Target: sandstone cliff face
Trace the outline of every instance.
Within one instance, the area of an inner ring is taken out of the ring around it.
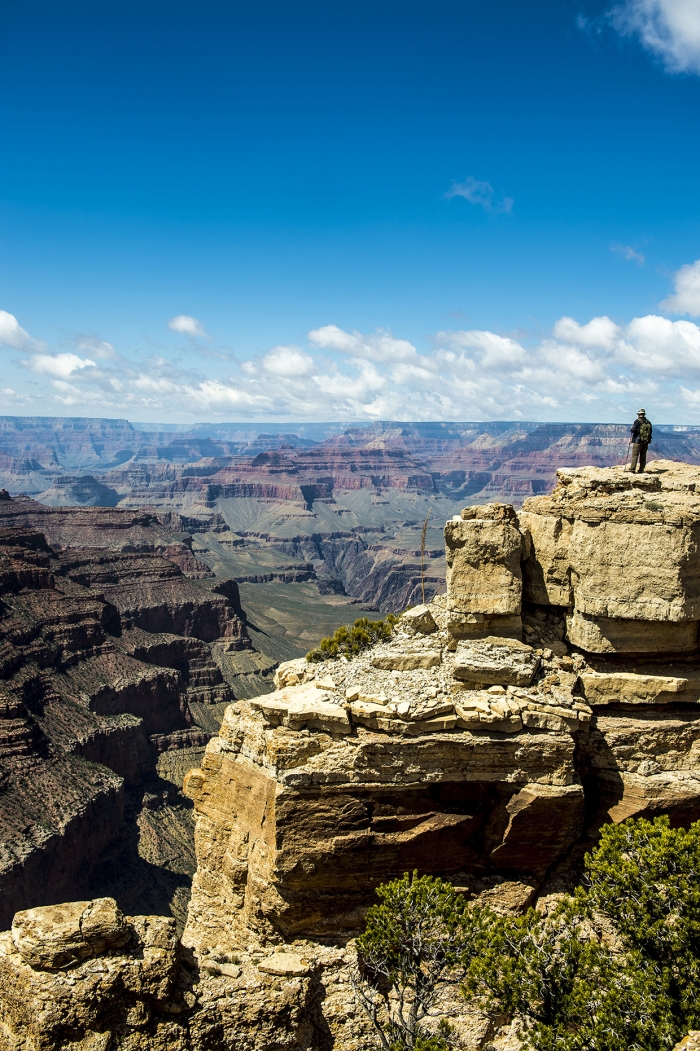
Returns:
[[[559,470],[559,484],[551,496],[526,500],[520,520],[531,538],[532,553],[525,565],[526,595],[531,601],[566,607],[568,639],[586,651],[600,653],[693,653],[697,645],[697,627],[700,616],[700,560],[697,553],[700,536],[700,496],[696,494],[697,470],[669,461],[655,461],[644,475],[629,475],[621,469]]]
[[[696,625],[695,487],[700,474],[685,465],[657,464],[648,479],[626,478],[617,470],[562,472],[561,493],[529,504],[519,516],[507,504],[469,508],[445,527],[450,570],[448,595],[404,614],[391,639],[356,657],[311,665],[301,658],[278,667],[275,693],[233,702],[184,787],[195,805],[197,866],[180,957],[169,956],[171,984],[160,999],[144,986],[105,987],[110,1016],[89,976],[89,960],[103,959],[106,973],[133,974],[133,942],[88,958],[74,926],[99,906],[82,900],[59,917],[16,917],[13,930],[0,938],[0,990],[17,987],[36,1008],[53,995],[66,996],[64,1013],[75,1019],[70,1039],[83,1048],[180,1047],[189,1051],[230,1048],[364,1051],[371,1039],[347,988],[353,941],[378,883],[415,868],[448,878],[465,893],[512,912],[575,881],[582,852],[594,842],[599,823],[667,812],[678,825],[700,818],[700,654],[690,625]],[[5,997],[0,1046],[59,1048],[58,1028],[41,1045],[25,1038],[32,1021],[16,997]],[[458,999],[441,1005],[465,1050],[495,1045],[479,1019],[466,1017]],[[75,953],[67,989],[47,963],[52,954]],[[656,626],[680,628],[671,647],[629,648],[654,637]],[[8,567],[12,580],[43,579],[39,550],[29,565]],[[138,934],[147,919],[120,920]],[[580,632],[576,618],[593,622],[597,631]]]

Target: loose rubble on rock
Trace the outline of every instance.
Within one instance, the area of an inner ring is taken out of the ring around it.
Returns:
[[[501,503],[469,508],[446,525],[448,593],[403,615],[390,640],[349,659],[286,662],[276,670],[276,692],[229,704],[220,730],[183,786],[195,805],[197,866],[182,947],[176,951],[165,932],[154,978],[149,977],[145,951],[136,977],[143,928],[163,920],[139,917],[115,924],[131,940],[97,952],[84,930],[87,919],[113,906],[82,901],[43,916],[20,915],[0,941],[0,1048],[146,1048],[365,1051],[372,1039],[352,995],[353,942],[378,884],[414,869],[447,878],[463,893],[513,913],[575,885],[583,855],[601,822],[668,812],[681,825],[700,818],[700,569],[700,468],[657,460],[642,477],[618,469],[562,469],[555,493],[527,501],[521,514]],[[509,1023],[495,1031],[454,993],[439,1003],[433,1019],[450,1018],[457,1048],[517,1048]],[[56,1017],[41,1035],[34,1021],[51,997],[60,997],[70,1030]],[[110,977],[98,995],[95,973],[123,974],[123,987]],[[51,969],[55,959],[69,960],[61,972]]]

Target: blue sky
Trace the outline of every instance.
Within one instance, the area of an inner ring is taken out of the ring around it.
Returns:
[[[642,404],[660,422],[700,422],[700,0],[508,0],[486,4],[466,0],[295,2],[73,2],[0,0],[3,57],[0,72],[0,413],[123,416],[134,420],[471,419],[624,420]]]

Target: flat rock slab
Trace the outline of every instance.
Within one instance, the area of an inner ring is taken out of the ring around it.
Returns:
[[[264,973],[282,977],[302,977],[308,975],[312,966],[297,954],[280,952],[273,955],[258,964],[258,969]]]
[[[390,670],[405,671],[419,669],[427,669],[441,665],[441,650],[422,650],[414,652],[398,650],[394,653],[387,653],[374,657],[371,662],[373,667],[382,670]]]
[[[261,713],[266,720],[273,725],[283,725],[293,730],[309,729],[338,734],[350,734],[351,728],[349,719],[346,709],[336,702],[332,693],[318,689],[314,682],[299,686],[287,687],[274,693],[250,699],[250,707]]]
[[[467,641],[458,642],[454,664],[454,678],[460,681],[474,684],[528,686],[532,683],[541,660],[532,648],[520,642],[493,637],[488,637],[482,640]]]
[[[581,675],[580,679],[587,702],[593,706],[623,704],[648,706],[683,702],[692,703],[700,699],[700,680],[695,676],[691,679],[676,676],[641,674],[614,671],[605,673],[587,671]]]

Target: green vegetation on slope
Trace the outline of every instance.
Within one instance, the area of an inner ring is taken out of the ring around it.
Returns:
[[[450,884],[428,876],[407,876],[377,888],[381,903],[369,910],[365,932],[358,941],[360,966],[355,983],[359,1002],[373,1022],[381,1049],[388,1051],[431,1049],[445,1051],[451,1046],[448,1025],[437,1031],[428,1025],[429,1014],[445,981],[462,982],[462,993],[472,1007],[494,1017],[515,1019],[525,1047],[540,1051],[667,1051],[689,1031],[700,1027],[700,821],[687,830],[670,828],[667,816],[650,821],[638,819],[604,827],[598,848],[585,859],[585,884],[545,913],[532,908],[522,916],[502,916],[475,903],[466,903]]]

